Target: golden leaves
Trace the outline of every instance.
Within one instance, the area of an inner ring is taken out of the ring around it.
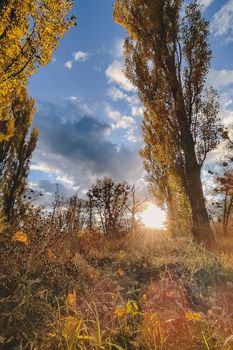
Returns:
[[[0,120],[7,121],[11,120],[11,104],[14,99],[15,92],[18,88],[26,85],[29,77],[36,72],[39,66],[44,65],[51,61],[53,51],[57,48],[59,39],[61,38],[74,22],[73,20],[68,18],[68,14],[73,4],[72,0],[45,0],[42,2],[35,0],[26,0],[19,2],[13,0],[9,0],[1,14],[0,25]],[[0,141],[9,139],[12,135],[13,131],[13,124],[11,123],[3,133],[1,127]]]

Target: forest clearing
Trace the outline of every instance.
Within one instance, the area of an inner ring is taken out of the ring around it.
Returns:
[[[0,349],[9,350],[233,350],[233,94],[232,42],[233,4],[232,0],[67,0],[0,0]]]

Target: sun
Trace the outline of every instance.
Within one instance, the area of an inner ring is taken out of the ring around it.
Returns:
[[[166,219],[166,213],[162,210],[156,206],[152,204],[149,204],[145,210],[141,215],[141,219],[145,226],[149,228],[153,228],[162,229],[164,226]]]

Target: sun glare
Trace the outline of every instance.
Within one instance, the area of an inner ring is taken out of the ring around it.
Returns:
[[[166,218],[166,214],[164,211],[152,204],[149,204],[145,210],[141,215],[141,218],[146,227],[151,228],[153,228],[162,229],[164,226]]]

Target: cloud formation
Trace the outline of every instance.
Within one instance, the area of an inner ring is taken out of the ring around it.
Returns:
[[[74,52],[73,55],[75,61],[86,61],[88,57],[88,54],[84,52],[80,51],[76,51],[78,52]]]
[[[72,61],[68,61],[65,63],[65,67],[70,70],[71,68],[72,70],[73,62]]]
[[[203,7],[205,9],[208,7],[212,4],[214,0],[198,0],[198,1]]]
[[[222,69],[220,70],[216,70],[212,68],[213,69],[210,69],[208,77],[208,83],[209,85],[213,85],[215,88],[219,88],[233,84],[233,70]]]
[[[71,70],[73,66],[74,62],[85,62],[88,58],[89,54],[82,51],[77,51],[72,54],[73,58],[73,60],[68,60],[64,65],[67,69]]]
[[[211,23],[210,29],[214,36],[223,38],[224,39],[226,43],[233,41],[233,28],[232,24],[233,22],[233,0],[230,0],[224,4],[219,11],[215,14]]]
[[[108,67],[106,71],[106,75],[109,83],[115,83],[121,87],[124,90],[129,92],[136,91],[136,89],[126,77],[123,72],[123,62],[120,60],[115,59]]]
[[[137,149],[114,144],[108,139],[109,131],[111,131],[111,125],[86,114],[71,101],[68,100],[62,104],[44,103],[39,104],[39,110],[36,115],[36,124],[39,126],[40,134],[38,146],[34,154],[33,160],[32,169],[48,174],[54,174],[57,180],[67,186],[75,188],[80,187],[80,191],[86,191],[90,185],[97,177],[110,176],[118,180],[128,180],[133,183],[142,177],[142,163],[137,153]],[[131,120],[123,118],[120,123],[132,123],[133,118]]]

